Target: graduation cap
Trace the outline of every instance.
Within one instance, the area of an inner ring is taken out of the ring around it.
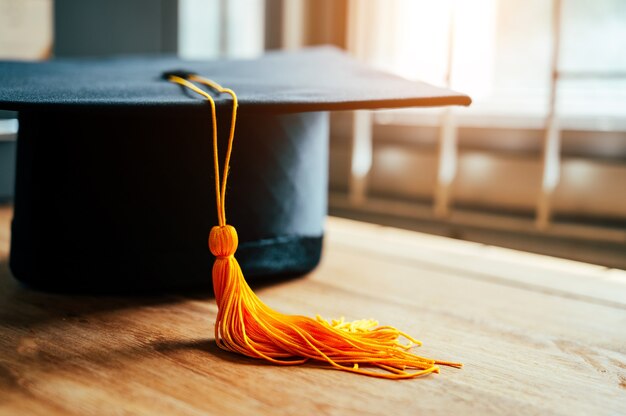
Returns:
[[[206,248],[207,234],[215,222],[216,211],[213,185],[212,125],[206,99],[183,87],[167,81],[173,74],[185,78],[197,73],[236,91],[239,103],[235,146],[233,150],[227,202],[229,222],[237,227],[239,238],[237,256],[246,276],[254,281],[268,276],[302,274],[314,268],[320,259],[326,210],[329,111],[423,106],[470,105],[468,96],[419,82],[410,81],[369,68],[333,48],[323,47],[293,52],[273,52],[253,60],[184,61],[171,57],[135,57],[96,59],[60,59],[42,63],[0,62],[0,108],[19,111],[17,166],[10,262],[14,277],[34,287],[57,291],[137,291],[211,287],[209,276],[213,258]],[[231,98],[208,89],[216,104],[220,148],[225,149],[232,104]]]
[[[254,61],[182,62],[172,58],[122,59],[99,61],[59,61],[42,64],[0,63],[0,105],[20,112],[15,210],[12,227],[11,268],[17,278],[31,285],[52,290],[141,290],[207,286],[210,263],[218,312],[214,329],[216,342],[221,348],[281,365],[301,364],[311,360],[325,363],[339,370],[371,376],[397,379],[417,377],[439,371],[439,365],[462,366],[458,363],[422,358],[408,350],[419,342],[403,332],[368,319],[348,323],[279,313],[263,303],[250,288],[243,274],[256,278],[269,275],[303,273],[315,267],[320,257],[326,201],[328,110],[470,103],[468,97],[423,84],[413,83],[363,67],[333,49],[316,49],[297,53],[275,53]],[[230,156],[233,160],[227,222],[225,200]],[[242,243],[237,254],[244,271],[235,257],[240,238],[231,223],[239,227]],[[204,243],[209,229],[208,245],[215,258],[212,262]],[[237,146],[230,155],[237,125]],[[225,170],[220,174],[219,161],[223,156]],[[227,127],[220,138],[218,125]],[[404,345],[398,341],[402,336],[410,342]]]

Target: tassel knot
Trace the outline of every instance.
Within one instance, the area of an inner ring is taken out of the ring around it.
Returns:
[[[211,230],[209,236],[209,247],[212,254],[218,258],[228,258],[233,256],[237,249],[238,245],[238,237],[235,227],[228,225],[222,226],[214,226]]]

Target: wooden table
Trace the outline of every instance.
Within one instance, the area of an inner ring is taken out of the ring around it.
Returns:
[[[422,340],[421,355],[465,362],[464,369],[443,368],[441,374],[405,381],[382,380],[307,366],[284,368],[241,357],[217,349],[212,338],[216,306],[209,296],[117,297],[63,296],[35,292],[20,286],[11,277],[7,267],[9,208],[0,209],[0,413],[8,415],[34,414],[49,415],[125,414],[316,415],[516,414],[611,415],[626,414],[626,272],[493,247],[332,218],[328,220],[326,245],[322,265],[308,276],[260,288],[257,292],[267,303],[284,312],[351,318],[372,317],[405,330]]]

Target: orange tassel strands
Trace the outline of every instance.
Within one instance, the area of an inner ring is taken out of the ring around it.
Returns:
[[[237,114],[237,98],[233,91],[222,87],[210,80],[194,75],[182,77],[171,75],[168,80],[186,87],[205,97],[210,104],[212,113],[216,199],[219,225],[212,228],[209,237],[209,248],[216,258],[213,268],[213,284],[218,310],[215,328],[215,341],[220,348],[281,365],[295,365],[311,362],[325,363],[336,369],[374,377],[393,379],[413,378],[439,371],[439,364],[460,368],[462,364],[434,360],[418,356],[409,351],[413,346],[421,344],[410,336],[390,326],[380,326],[373,320],[346,322],[342,320],[327,322],[318,316],[314,319],[302,316],[285,315],[270,308],[259,299],[249,286],[234,255],[239,244],[236,229],[226,223],[225,206],[225,192]],[[190,81],[206,85],[221,93],[229,93],[233,99],[232,119],[222,179],[220,183],[217,142],[217,128],[215,104],[210,94],[198,87]],[[399,338],[404,338],[409,342],[402,344]]]

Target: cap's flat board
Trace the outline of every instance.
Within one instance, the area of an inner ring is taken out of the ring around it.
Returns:
[[[200,74],[234,90],[243,109],[299,111],[316,111],[452,105],[469,105],[471,100],[468,96],[424,83],[411,81],[373,69],[356,61],[337,49],[329,47],[316,47],[293,52],[271,52],[257,59],[245,60],[187,61],[172,57],[132,57],[97,59],[61,59],[40,63],[14,62],[0,62],[0,108],[15,110],[45,106],[168,106],[182,108],[206,105],[202,98],[162,79],[162,72],[182,69]],[[217,104],[229,102],[229,97],[218,97]]]

